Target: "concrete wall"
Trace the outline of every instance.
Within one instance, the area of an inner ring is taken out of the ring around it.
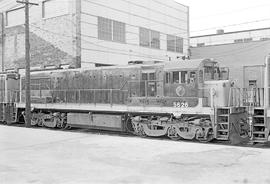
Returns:
[[[189,47],[188,22],[188,7],[179,4],[172,0],[143,0],[145,1],[137,0],[98,0],[100,1],[92,0],[82,0],[81,22],[82,42],[82,66],[87,66],[91,63],[122,64],[127,64],[128,61],[137,60],[161,60],[168,61],[170,59],[174,60],[180,56],[187,55],[188,45]],[[109,41],[99,40],[97,28],[98,26],[98,16],[122,22],[126,24],[126,43],[120,43]],[[153,49],[139,46],[139,28],[142,27],[160,32],[160,49]],[[175,35],[184,38],[184,53],[171,52],[167,51],[167,34]]]
[[[240,87],[244,87],[243,76],[243,67],[245,66],[264,65],[265,61],[265,57],[270,53],[270,40],[265,41],[258,41],[246,43],[230,44],[217,45],[201,47],[191,47],[191,52],[192,58],[214,58],[221,62],[222,65],[230,68],[230,78]],[[247,76],[245,87],[247,87],[247,80],[258,80],[257,85],[262,88],[260,80],[262,80],[263,76],[261,71],[260,66],[257,67],[249,67],[246,73],[246,78]]]
[[[70,65],[77,66],[76,57],[76,27],[74,21],[76,21],[74,13],[75,2],[71,1],[51,0],[45,15],[43,17],[42,6],[42,2],[40,1],[38,6],[30,6],[30,23],[31,67],[35,67],[49,65],[69,64]],[[4,58],[4,69],[15,68],[23,68],[25,64],[24,58],[25,56],[25,43],[24,20],[24,9],[20,8],[22,5],[14,5],[8,8],[5,5],[5,11],[8,13],[4,13],[5,17],[5,35],[4,39],[5,43]],[[0,3],[1,4],[5,3],[5,1]],[[14,9],[14,11],[8,11]]]
[[[31,51],[31,66],[69,64],[78,67],[86,67],[93,66],[93,63],[108,64],[127,64],[128,61],[137,60],[165,60],[163,61],[175,60],[184,55],[188,55],[189,41],[189,8],[172,0],[112,0],[51,0],[47,2],[47,9],[43,11],[43,0],[34,0],[31,2],[37,2],[40,6],[30,6],[30,13]],[[5,16],[5,57],[4,61],[5,69],[10,68],[17,68],[24,67],[24,31],[23,27],[24,19],[24,9],[14,1],[6,0],[0,1],[0,11],[4,12]],[[125,23],[126,35],[126,39],[125,43],[121,43],[110,41],[106,41],[98,39],[98,16]],[[141,27],[160,32],[160,49],[147,48],[139,45],[139,28]],[[183,38],[183,53],[167,51],[167,34],[178,36]]]

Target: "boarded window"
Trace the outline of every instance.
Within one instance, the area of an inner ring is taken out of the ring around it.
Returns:
[[[119,42],[124,43],[126,40],[126,38],[125,33],[126,35],[125,23],[120,22],[105,18],[101,17],[98,17],[98,39],[103,40]]]
[[[146,47],[157,48],[155,49],[160,49],[160,33],[157,31],[152,30],[144,28],[140,28],[140,46]]]
[[[167,35],[167,50],[170,51],[174,52],[183,53],[183,38],[172,35]]]
[[[121,22],[116,21],[112,21],[113,23],[113,41],[119,42],[123,42],[127,41],[125,39],[125,34],[126,30],[125,29],[125,24]]]
[[[112,21],[109,19],[107,19],[102,17],[98,17],[98,39],[111,41],[112,39]]]

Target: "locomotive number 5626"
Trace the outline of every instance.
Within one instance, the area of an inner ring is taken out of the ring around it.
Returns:
[[[189,106],[187,102],[173,102],[173,107],[178,108],[188,108]]]

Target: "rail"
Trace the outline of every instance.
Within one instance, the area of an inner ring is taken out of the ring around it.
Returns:
[[[32,103],[75,103],[84,104],[91,103],[98,104],[96,103],[105,104],[126,104],[128,97],[156,97],[158,89],[157,88],[159,81],[142,81],[141,83],[142,85],[138,87],[138,85],[133,85],[138,88],[133,88],[132,82],[129,83],[130,90],[114,89],[82,89],[50,90],[31,90],[31,99]],[[242,106],[263,107],[265,103],[265,92],[264,88],[231,88],[229,94],[228,102],[228,106]],[[11,103],[18,102],[25,103],[25,90],[20,91],[18,90],[9,90],[7,93],[8,97],[5,97],[5,93],[1,92],[0,97],[0,103]],[[203,93],[205,100],[205,106],[210,106],[211,103],[210,96],[204,96],[205,94],[209,94],[208,90]]]
[[[264,91],[265,91],[264,88],[232,88],[230,89],[229,106],[248,106],[259,107],[263,107],[265,102]]]

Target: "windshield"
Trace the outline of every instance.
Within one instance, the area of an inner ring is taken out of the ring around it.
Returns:
[[[205,63],[204,70],[204,79],[205,81],[220,80],[228,80],[229,76],[229,69],[227,68],[220,68],[217,63],[207,63],[206,65]]]

